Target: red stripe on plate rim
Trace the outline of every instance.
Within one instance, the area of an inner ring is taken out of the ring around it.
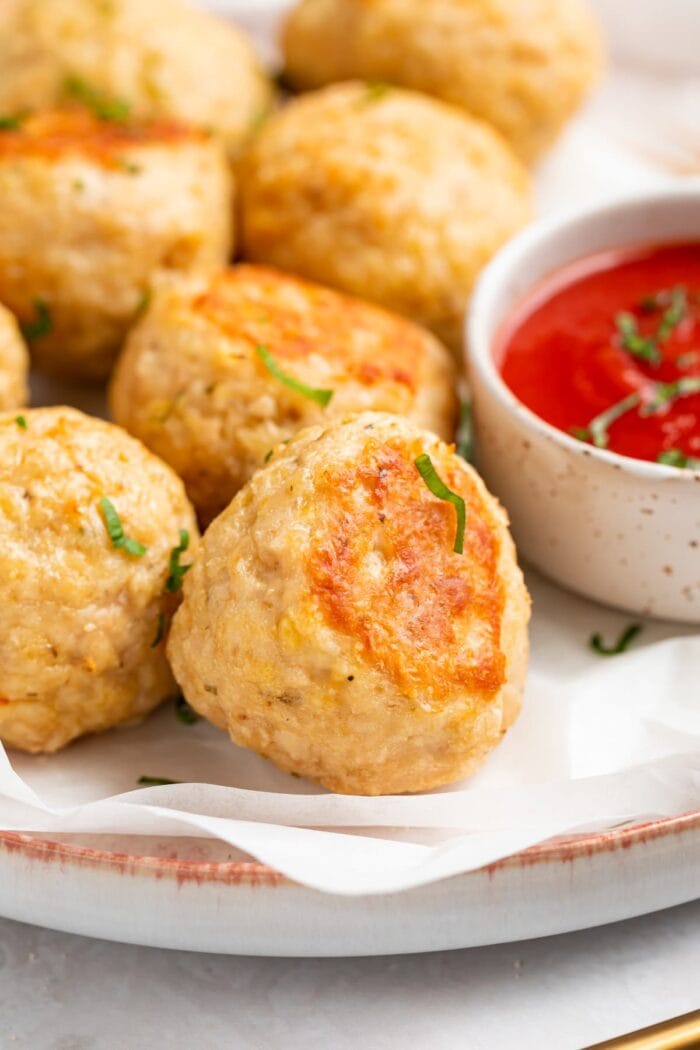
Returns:
[[[71,845],[16,832],[0,831],[0,852],[20,854],[26,859],[72,866],[109,868],[114,873],[172,879],[178,882],[213,883],[232,885],[252,885],[272,887],[282,884],[291,885],[290,880],[266,865],[255,861],[215,862],[145,856]],[[485,869],[490,875],[505,867],[525,867],[545,863],[571,863],[578,859],[600,853],[624,850],[673,835],[700,832],[700,810],[677,816],[608,831],[581,835],[540,844],[489,866]]]

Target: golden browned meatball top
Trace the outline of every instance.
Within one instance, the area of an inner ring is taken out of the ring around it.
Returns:
[[[578,0],[353,0],[300,0],[286,22],[283,42],[288,78],[299,87],[316,88],[332,82],[357,77],[372,81],[384,81],[423,91],[456,105],[485,120],[499,130],[522,158],[530,162],[549,146],[582,101],[601,69],[601,36],[588,9]]]
[[[529,176],[493,129],[450,106],[410,91],[344,83],[294,100],[266,124],[238,168],[243,251],[253,261],[274,265],[374,301],[430,328],[457,353],[461,353],[463,319],[470,292],[479,271],[502,244],[529,219],[531,212]]]
[[[503,512],[473,470],[439,439],[404,419],[366,412],[344,422],[304,430],[248,483],[205,534],[199,559],[185,583],[185,599],[175,618],[168,650],[174,672],[190,703],[238,742],[269,757],[281,767],[344,793],[377,794],[426,790],[467,776],[496,745],[519,711],[526,666],[529,602]],[[427,488],[415,461],[426,453],[442,481],[466,501],[466,527],[462,554],[456,552],[456,509]]]
[[[302,427],[354,411],[383,410],[406,416],[448,438],[453,434],[455,416],[454,369],[448,353],[430,333],[376,307],[284,273],[261,267],[243,265],[219,272],[207,281],[180,284],[164,292],[130,335],[114,376],[110,397],[114,418],[178,471],[204,523],[220,512],[276,446]]]
[[[179,480],[167,466],[117,427],[68,408],[29,409],[16,419],[14,413],[0,413],[0,741],[31,752],[55,751],[78,736],[139,719],[176,690],[165,655],[165,638],[179,595],[170,581],[170,552],[188,543],[188,551],[176,554],[177,563],[188,563],[198,541],[194,516]]]
[[[140,122],[169,117],[219,134],[232,152],[238,149],[270,105],[272,90],[258,63],[251,42],[238,29],[181,0],[2,0],[0,7],[0,114],[11,114],[63,104],[71,93],[71,83],[79,78],[91,93],[109,98]]]
[[[33,115],[0,132],[0,299],[23,321],[33,358],[39,367],[56,374],[93,379],[104,378],[128,328],[141,309],[155,281],[170,275],[223,265],[231,248],[230,176],[221,146],[202,132],[171,122],[134,126],[100,118],[78,107]]]

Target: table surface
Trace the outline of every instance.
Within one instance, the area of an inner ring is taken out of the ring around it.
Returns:
[[[404,1050],[408,1046],[444,1050],[572,1050],[700,1007],[700,901],[665,912],[596,930],[515,944],[420,956],[338,960],[288,960],[200,955],[106,943],[0,920],[0,1050],[155,1050],[167,1046],[169,1050],[303,1050]]]

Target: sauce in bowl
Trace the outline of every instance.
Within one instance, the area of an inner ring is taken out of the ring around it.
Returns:
[[[508,388],[541,419],[587,443],[638,459],[700,470],[700,242],[601,253],[569,265],[539,285],[502,326],[496,344],[496,360]]]

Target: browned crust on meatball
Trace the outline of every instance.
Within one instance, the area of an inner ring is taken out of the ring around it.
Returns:
[[[505,660],[500,644],[504,597],[499,572],[499,537],[491,515],[472,478],[447,461],[442,465],[442,479],[466,500],[468,521],[463,555],[453,552],[456,517],[454,507],[436,498],[424,484],[413,462],[423,452],[419,439],[408,447],[395,441],[385,444],[369,442],[354,467],[327,471],[318,492],[335,505],[335,514],[328,521],[323,538],[312,555],[309,565],[311,584],[331,625],[362,642],[367,658],[379,665],[408,697],[420,696],[436,681],[467,689],[476,697],[487,701],[501,688],[505,679]],[[367,593],[368,577],[360,568],[375,550],[386,568]],[[455,625],[479,642],[472,648],[459,648]],[[363,603],[357,606],[358,579],[362,578]]]
[[[232,247],[231,174],[220,142],[172,121],[134,126],[101,120],[82,109],[53,111],[21,121],[17,130],[0,131],[0,298],[24,324],[35,320],[41,305],[48,323],[27,338],[35,366],[55,374],[93,380],[105,378],[130,326],[136,321],[150,292],[163,280],[178,274],[204,272],[224,264]]]
[[[310,282],[264,267],[241,265],[194,283],[179,283],[156,296],[148,314],[131,333],[113,378],[110,401],[114,418],[172,466],[182,477],[203,523],[208,523],[226,507],[237,490],[270,458],[273,449],[304,426],[368,409],[402,414],[449,439],[453,435],[456,410],[455,373],[448,351],[428,332],[377,307]],[[264,347],[287,379],[333,394],[325,405],[272,375],[257,351]]]
[[[420,377],[405,364],[408,360],[414,365],[424,357],[427,333],[401,318],[351,296],[345,296],[317,284],[266,267],[243,264],[217,274],[209,290],[193,299],[193,309],[217,327],[237,340],[243,340],[254,346],[264,345],[280,361],[301,361],[318,352],[342,362],[344,373],[369,386],[383,379],[396,382],[414,391]],[[370,328],[375,334],[377,349],[382,351],[372,360],[368,359],[365,347],[358,344],[352,334],[359,328]]]
[[[182,564],[188,564],[196,550],[198,536],[193,514],[180,481],[167,466],[117,427],[69,408],[25,409],[21,428],[13,412],[0,413],[0,697],[0,738],[6,745],[32,752],[54,752],[79,736],[143,718],[160,702],[176,691],[165,653],[166,632],[181,595],[167,588],[171,553],[187,530],[189,542]],[[126,536],[143,547],[130,552],[110,535],[102,502],[105,497],[112,503]]]
[[[106,167],[119,166],[124,153],[134,148],[144,148],[150,145],[169,146],[191,141],[204,141],[207,137],[203,131],[172,120],[162,120],[150,123],[132,124],[101,120],[87,110],[76,107],[45,111],[19,120],[17,126],[0,132],[0,160],[26,157],[41,158],[51,161],[73,154],[78,154]]]
[[[296,99],[269,120],[236,167],[242,252],[249,261],[278,267],[374,302],[430,329],[461,358],[465,309],[477,275],[497,250],[532,217],[529,175],[495,130],[457,108],[418,93],[393,88],[374,98],[368,85],[354,82],[335,85]]]
[[[172,118],[206,128],[222,138],[233,156],[272,105],[272,88],[257,58],[253,41],[235,25],[202,11],[200,5],[184,0],[0,0],[0,113],[12,114],[59,105],[82,94],[74,90],[76,81],[99,100],[118,101],[138,120]]]
[[[252,748],[286,769],[341,792],[375,794],[428,790],[472,774],[518,716],[527,666],[529,601],[503,512],[475,472],[439,439],[404,419],[381,413],[365,413],[301,432],[254,477],[206,532],[199,558],[184,582],[185,599],[174,619],[168,652],[175,674],[189,702],[239,744]],[[414,464],[417,454],[428,454],[441,478],[466,499],[468,524],[464,554],[454,553],[456,513],[427,489]]]
[[[401,85],[441,99],[493,124],[521,157],[531,163],[549,147],[600,75],[602,60],[602,35],[586,4],[576,0],[344,0],[299,0],[289,13],[281,32],[287,79],[297,88],[309,89],[356,77],[373,83]]]

